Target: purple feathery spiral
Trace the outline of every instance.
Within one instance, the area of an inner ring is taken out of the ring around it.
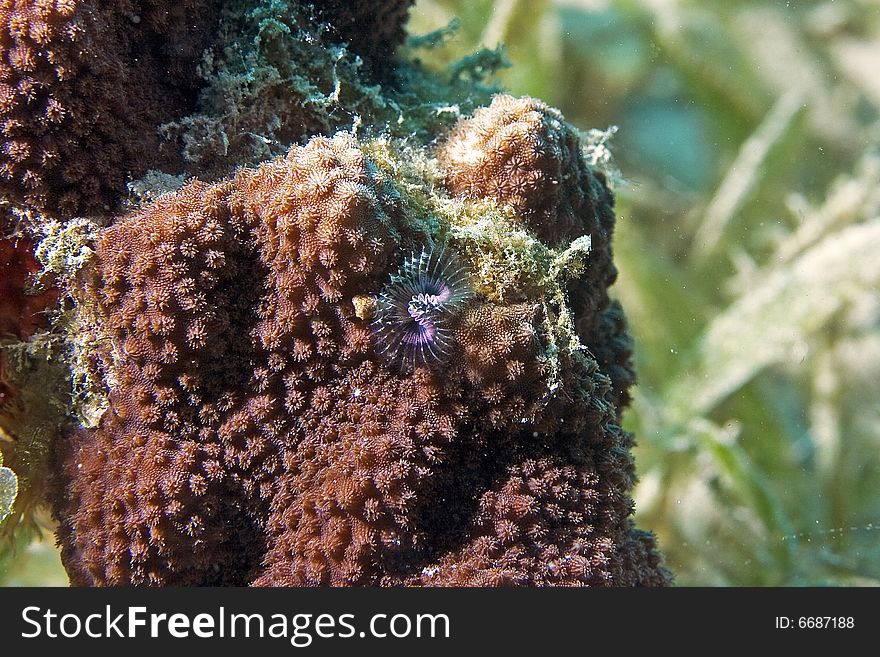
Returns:
[[[444,249],[423,248],[420,255],[413,254],[405,260],[397,274],[393,275],[378,299],[377,312],[373,325],[377,341],[377,351],[392,361],[399,361],[402,367],[442,362],[449,355],[452,339],[449,327],[472,294],[468,272],[455,256]]]

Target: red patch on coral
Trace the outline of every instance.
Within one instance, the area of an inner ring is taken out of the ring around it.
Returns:
[[[3,273],[0,283],[0,337],[14,337],[22,341],[26,340],[38,329],[46,326],[48,322],[46,310],[54,304],[58,297],[58,290],[50,285],[45,291],[30,292],[30,287],[41,267],[34,257],[31,243],[25,238],[16,238],[0,237],[0,269]]]
[[[0,341],[12,339],[24,341],[49,322],[47,310],[56,303],[59,294],[57,289],[50,285],[42,291],[30,291],[36,273],[40,271],[40,266],[33,254],[31,242],[23,237],[11,237],[1,236],[0,241],[0,270],[4,274],[0,278]],[[8,376],[7,353],[0,348],[0,416],[12,408],[18,396],[18,391]],[[7,222],[0,217],[0,234],[6,234]]]

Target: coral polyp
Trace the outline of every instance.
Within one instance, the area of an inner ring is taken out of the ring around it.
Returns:
[[[449,357],[453,340],[450,328],[464,306],[473,295],[468,272],[455,255],[446,249],[423,248],[419,255],[413,254],[405,260],[398,273],[394,275],[379,297],[376,316],[373,325],[377,341],[377,351],[403,368],[441,363]]]

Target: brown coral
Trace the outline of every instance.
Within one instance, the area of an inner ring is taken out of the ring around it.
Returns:
[[[0,150],[0,196],[9,201],[30,206],[50,215],[103,211],[114,203],[128,175],[137,175],[152,167],[172,164],[176,156],[170,148],[163,151],[155,128],[180,113],[194,101],[196,61],[211,31],[211,17],[221,0],[151,0],[144,2],[93,0],[1,0],[0,5],[0,129],[3,141]]]
[[[471,530],[460,546],[423,568],[417,582],[428,585],[462,586],[535,585],[663,585],[665,576],[650,548],[634,551],[631,542],[635,542],[630,520],[622,520],[630,513],[628,497],[620,495],[618,486],[629,482],[614,481],[614,473],[629,470],[624,442],[612,435],[606,444],[588,448],[555,446],[549,450],[542,444],[522,441],[515,447],[502,440],[494,448],[505,455],[505,461],[475,505]],[[615,455],[603,463],[593,460],[607,448]],[[633,569],[628,559],[639,566]],[[486,462],[480,462],[479,467],[486,468]]]
[[[537,422],[544,405],[543,397],[533,393],[550,375],[549,359],[545,356],[539,340],[541,313],[541,306],[526,303],[509,306],[501,306],[485,303],[471,308],[462,319],[454,335],[462,350],[461,375],[469,384],[480,391],[480,397],[472,409],[477,417],[484,417],[490,427],[508,426],[512,423]]]
[[[401,248],[421,240],[390,183],[347,134],[312,140],[279,159],[215,185],[193,183],[105,229],[96,245],[96,260],[76,292],[83,307],[92,309],[92,331],[100,348],[95,366],[109,383],[110,407],[95,430],[82,430],[58,444],[54,501],[64,562],[75,584],[400,584],[660,584],[666,580],[651,543],[631,528],[631,438],[616,427],[608,380],[588,353],[554,353],[547,341],[543,306],[534,302],[505,306],[474,298],[452,330],[456,351],[447,364],[401,372],[376,353],[369,320],[356,315],[354,300],[376,295],[400,261]]]
[[[461,120],[437,152],[444,169],[446,185],[453,194],[469,199],[491,199],[514,208],[520,220],[543,241],[553,246],[562,247],[585,234],[590,236],[589,263],[583,276],[571,281],[568,290],[578,335],[584,344],[594,351],[605,371],[611,375],[616,403],[627,402],[626,391],[635,379],[629,362],[630,349],[620,308],[609,308],[607,289],[615,280],[617,272],[612,260],[611,239],[614,225],[613,198],[602,172],[593,169],[585,162],[576,130],[565,122],[560,112],[533,98],[499,94],[490,105]]]
[[[274,502],[268,526],[272,546],[266,558],[266,570],[256,582],[260,585],[351,584],[396,584],[417,566],[432,528],[419,525],[418,511],[433,480],[436,465],[443,462],[446,445],[456,436],[458,422],[466,410],[457,399],[446,399],[437,378],[424,368],[404,380],[367,361],[329,389],[328,403],[318,410],[314,404],[301,415],[312,428],[290,462],[281,492]]]
[[[323,384],[337,368],[369,349],[369,329],[338,310],[340,301],[360,288],[395,244],[382,205],[391,203],[359,151],[344,137],[333,140],[316,139],[303,148],[294,148],[287,158],[214,186],[196,182],[106,230],[96,246],[96,273],[84,281],[83,294],[95,307],[97,328],[110,342],[97,365],[118,383],[110,392],[111,407],[97,431],[84,431],[62,445],[62,468],[69,487],[59,498],[65,559],[76,583],[245,583],[260,562],[263,518],[281,478],[286,453],[303,437],[297,414],[306,406],[321,407],[332,394]],[[120,544],[137,546],[132,560],[120,557]],[[220,554],[228,567],[214,571]]]
[[[594,233],[597,227],[607,231],[614,217],[603,216],[611,200],[602,176],[591,170],[584,160],[577,134],[558,111],[535,99],[498,94],[488,107],[478,109],[472,116],[461,121],[441,147],[438,156],[445,169],[447,185],[452,193],[470,199],[491,198],[514,207],[524,223],[541,239],[551,245],[569,242],[582,235]]]

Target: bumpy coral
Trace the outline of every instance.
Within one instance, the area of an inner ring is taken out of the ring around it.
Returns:
[[[534,423],[546,403],[544,395],[528,394],[547,384],[552,374],[550,359],[546,356],[546,346],[540,343],[542,309],[540,305],[527,303],[505,306],[485,303],[473,307],[466,313],[456,330],[455,337],[461,348],[461,361],[459,365],[462,377],[481,394],[472,404],[476,415],[485,419],[491,427],[501,426],[511,421]]]
[[[294,148],[287,158],[213,187],[196,182],[108,229],[98,242],[96,274],[84,281],[83,293],[95,304],[97,329],[111,344],[97,363],[116,384],[110,392],[111,408],[96,431],[84,432],[60,445],[68,488],[59,498],[64,524],[65,559],[76,583],[245,583],[260,562],[263,517],[282,477],[285,455],[302,436],[297,415],[305,407],[325,407],[333,398],[332,389],[322,385],[330,373],[369,348],[369,329],[340,310],[340,303],[368,279],[396,244],[382,205],[394,203],[348,138],[313,140],[306,148]]]
[[[605,477],[619,475],[622,463],[610,458],[607,463],[596,463],[593,459],[605,449],[617,450],[616,458],[625,461],[625,443],[615,436],[604,445],[595,445],[592,449],[536,446],[521,441],[517,447],[499,441],[506,458],[489,482],[483,473],[467,472],[466,476],[477,475],[488,488],[471,511],[473,528],[459,547],[453,541],[450,552],[423,569],[417,582],[428,585],[461,586],[538,585],[648,586],[665,584],[665,575],[653,550],[652,539],[635,531],[609,535],[606,528],[615,524],[613,517],[627,514],[629,501]],[[478,465],[485,469],[487,464],[482,460]],[[617,485],[630,483],[615,481]]]
[[[661,584],[667,579],[650,542],[631,527],[631,438],[617,427],[607,379],[587,352],[554,347],[556,311],[542,299],[508,306],[473,297],[450,330],[453,337],[449,362],[432,362],[403,372],[379,353],[369,318],[358,316],[356,300],[377,295],[409,248],[428,239],[385,172],[368,159],[349,134],[314,139],[281,158],[217,184],[193,183],[101,231],[92,269],[82,277],[77,294],[98,344],[94,367],[109,384],[110,407],[95,430],[82,429],[57,445],[54,501],[65,564],[75,584],[435,585],[440,584]]]
[[[462,120],[439,149],[438,155],[446,171],[446,185],[453,194],[469,199],[487,198],[513,207],[522,224],[548,245],[566,244],[588,234],[590,239],[589,265],[584,276],[573,280],[568,290],[576,327],[581,341],[594,351],[605,371],[611,376],[617,405],[628,400],[626,391],[634,381],[624,321],[619,309],[608,309],[607,287],[615,281],[617,271],[612,261],[611,240],[614,222],[613,200],[603,173],[587,166],[576,130],[565,122],[560,112],[535,99],[497,95],[489,106],[477,110],[473,116]],[[608,347],[613,340],[620,344]]]
[[[49,214],[103,211],[118,198],[128,175],[138,175],[151,166],[170,165],[176,156],[172,149],[162,149],[155,127],[181,113],[193,100],[195,63],[211,30],[211,17],[220,0],[185,0],[179,3],[159,0],[137,3],[126,0],[3,0],[0,4],[0,129],[4,143],[0,152],[0,196],[8,201],[24,204]]]

